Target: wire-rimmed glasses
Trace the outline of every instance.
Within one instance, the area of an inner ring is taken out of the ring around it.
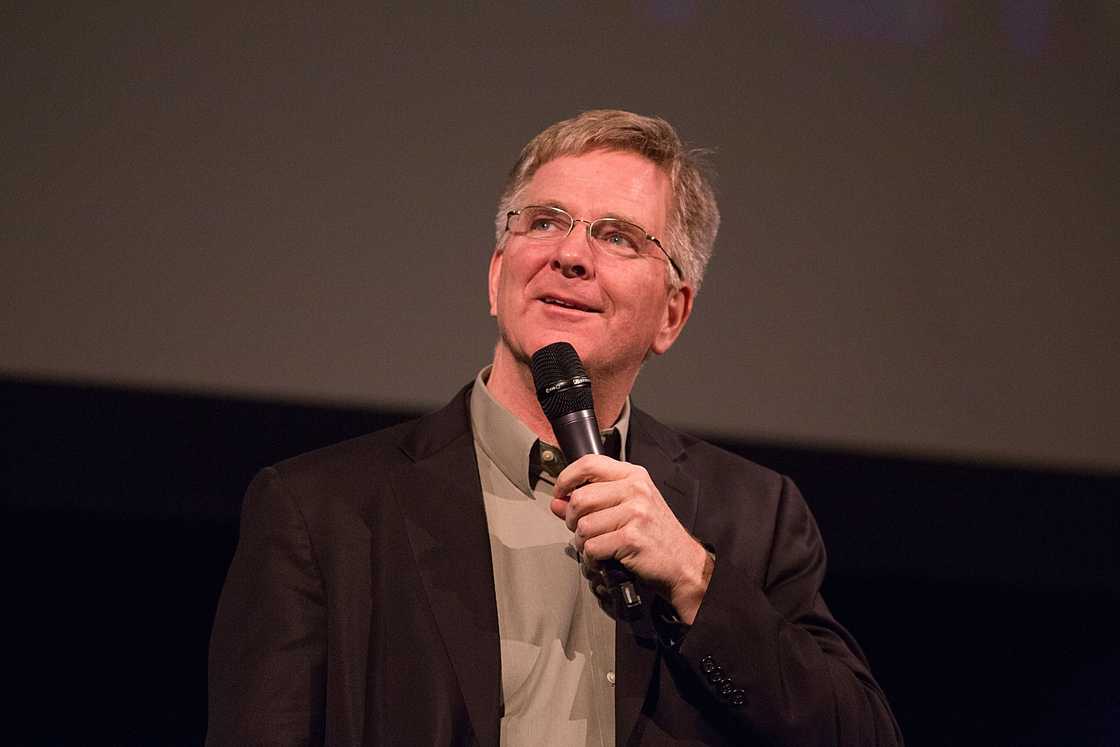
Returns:
[[[529,205],[507,212],[506,230],[517,236],[537,241],[557,242],[565,239],[571,232],[577,222],[586,224],[588,244],[609,254],[624,258],[636,258],[650,253],[649,245],[653,244],[660,250],[680,279],[684,277],[678,265],[664,248],[659,240],[637,224],[613,217],[606,217],[590,220],[576,218],[561,208],[541,205]]]

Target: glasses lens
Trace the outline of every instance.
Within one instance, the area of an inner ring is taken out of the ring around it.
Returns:
[[[544,206],[526,206],[510,221],[510,228],[515,234],[537,239],[559,239],[567,235],[572,225],[572,218],[560,209]]]
[[[642,228],[632,223],[620,220],[607,218],[595,221],[591,228],[591,234],[596,243],[604,249],[617,255],[632,256],[642,253],[647,243],[647,234]]]

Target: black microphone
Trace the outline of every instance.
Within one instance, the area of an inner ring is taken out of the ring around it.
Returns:
[[[538,400],[559,442],[559,447],[570,464],[586,454],[603,454],[604,450],[594,409],[591,382],[575,349],[568,342],[556,342],[540,349],[532,356],[531,367]],[[635,587],[635,576],[615,559],[601,563],[617,617],[624,619],[634,619],[640,611],[642,600]]]

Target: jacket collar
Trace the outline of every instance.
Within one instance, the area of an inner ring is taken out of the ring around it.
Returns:
[[[479,744],[486,745],[499,743],[500,701],[500,646],[490,546],[468,411],[469,385],[441,410],[420,419],[400,447],[412,462],[394,469],[389,477],[405,520],[407,534],[424,589],[450,659]]]

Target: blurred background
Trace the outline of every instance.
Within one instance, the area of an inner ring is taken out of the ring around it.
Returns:
[[[214,605],[236,538],[240,495],[255,469],[289,455],[438,407],[489,360],[495,336],[484,293],[497,193],[522,144],[550,123],[590,108],[615,107],[666,117],[690,143],[711,149],[724,223],[690,327],[674,349],[644,370],[634,400],[663,420],[794,476],[818,518],[832,557],[827,600],[864,646],[911,744],[1118,744],[1120,737],[1117,550],[1120,474],[1118,171],[1120,6],[1112,1],[800,0],[770,4],[632,1],[612,3],[312,4],[296,3],[43,3],[1,10],[0,229],[0,404],[9,604],[18,694],[11,731],[18,744],[199,744],[205,729],[205,651]]]

